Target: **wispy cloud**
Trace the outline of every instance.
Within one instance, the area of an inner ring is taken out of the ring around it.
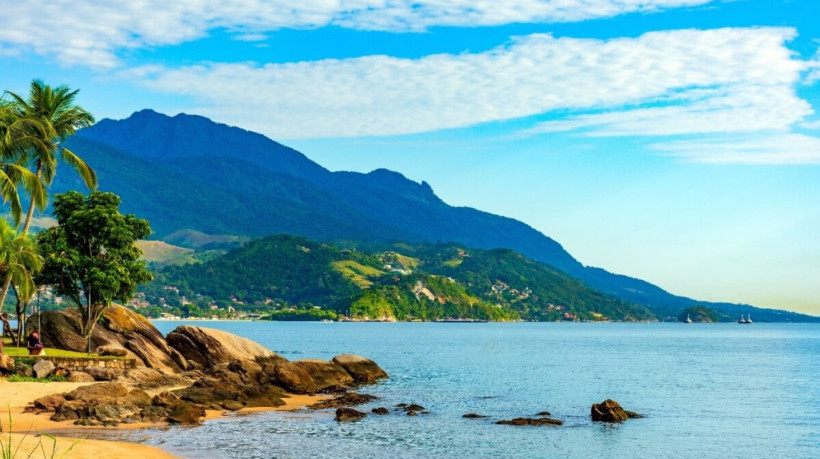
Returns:
[[[54,58],[64,64],[108,68],[119,65],[118,55],[125,50],[177,44],[206,36],[211,30],[226,29],[241,38],[260,38],[263,33],[285,28],[316,28],[331,25],[361,30],[420,31],[432,26],[490,26],[514,23],[579,21],[636,12],[652,12],[664,9],[701,5],[714,0],[374,0],[189,0],[149,0],[118,2],[107,0],[27,0],[16,2],[5,2],[0,17],[0,46],[21,48]]]
[[[805,135],[789,133],[780,134],[762,134],[739,137],[732,136],[715,139],[686,140],[658,143],[651,147],[657,151],[680,158],[685,161],[718,164],[747,164],[770,165],[799,164],[820,164],[820,138]]]
[[[416,60],[384,56],[283,64],[208,64],[177,68],[155,68],[142,72],[138,81],[156,91],[192,96],[198,105],[188,109],[279,138],[296,138],[395,135],[439,130],[550,113],[559,110],[598,112],[536,126],[541,131],[585,129],[598,135],[659,135],[785,129],[813,111],[793,90],[807,66],[783,45],[796,34],[789,28],[730,28],[713,30],[680,30],[648,33],[640,37],[605,40],[557,38],[547,35],[529,35],[484,53],[431,55]],[[624,111],[623,106],[639,107]]]

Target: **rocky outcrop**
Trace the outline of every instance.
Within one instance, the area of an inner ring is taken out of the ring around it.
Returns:
[[[360,394],[353,392],[349,392],[335,398],[326,400],[324,400],[308,407],[311,409],[322,409],[338,407],[355,406],[368,403],[379,398],[368,394]]]
[[[268,362],[280,360],[286,360],[255,342],[245,338],[226,332],[218,330],[192,326],[180,326],[167,335],[167,343],[175,349],[189,361],[203,369],[208,369],[220,364],[225,364],[237,360],[261,360]]]
[[[593,404],[591,408],[591,421],[615,423],[624,421],[630,418],[636,418],[643,417],[642,415],[629,411],[624,410],[615,400],[608,399],[598,404]]]
[[[113,305],[105,310],[99,324],[95,328],[91,339],[93,352],[99,352],[100,348],[108,355],[122,355],[136,359],[139,365],[171,372],[179,372],[187,368],[187,363],[181,355],[169,346],[160,332],[144,317],[119,305]],[[86,351],[86,340],[81,336],[77,312],[72,307],[57,311],[44,311],[40,319],[41,339],[45,346],[81,352]],[[28,320],[37,322],[38,318],[35,314]]]
[[[354,381],[353,377],[342,367],[332,362],[316,359],[306,359],[293,362],[294,364],[302,369],[311,376],[315,383],[318,391],[333,392],[337,392],[347,390]]]
[[[386,372],[382,369],[373,361],[364,357],[353,354],[342,354],[334,357],[331,361],[340,366],[350,374],[356,383],[373,383],[381,379],[389,378]]]
[[[465,414],[461,417],[468,419],[478,419],[487,418],[488,416],[475,413],[467,413],[469,414]]]
[[[87,373],[82,371],[72,371],[67,378],[69,382],[93,382],[95,381],[94,377]]]

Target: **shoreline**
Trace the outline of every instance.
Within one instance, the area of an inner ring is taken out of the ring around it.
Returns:
[[[95,438],[86,438],[83,433],[115,432],[121,430],[135,430],[171,426],[166,422],[121,424],[117,426],[77,426],[71,421],[51,421],[49,413],[26,412],[26,407],[39,397],[68,392],[76,388],[94,383],[48,382],[11,382],[0,378],[0,422],[2,433],[0,437],[5,445],[11,437],[12,451],[19,446],[19,452],[24,458],[34,451],[35,455],[43,449],[50,455],[53,446],[57,448],[55,458],[68,451],[64,458],[107,457],[121,459],[141,459],[147,457],[162,459],[179,458],[160,448],[133,442]],[[296,411],[329,397],[324,395],[307,395],[287,394],[289,398],[283,398],[285,405],[278,407],[246,408],[233,412],[226,410],[207,410],[203,422],[216,419],[231,417],[236,413],[248,413],[274,411]],[[147,391],[152,394],[170,389],[165,387]],[[53,441],[44,435],[55,437]],[[9,426],[9,416],[11,416],[11,426]]]

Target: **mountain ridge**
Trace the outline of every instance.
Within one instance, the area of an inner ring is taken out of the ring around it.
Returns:
[[[301,153],[256,133],[214,122],[200,116],[180,114],[172,117],[144,109],[123,120],[104,120],[79,132],[67,142],[70,147],[98,170],[101,189],[122,195],[124,210],[148,218],[160,238],[186,227],[206,233],[256,237],[279,233],[295,234],[323,241],[355,241],[381,243],[404,240],[412,243],[435,242],[454,242],[478,249],[508,248],[560,270],[605,293],[672,314],[686,307],[705,303],[673,295],[659,287],[636,278],[610,273],[604,269],[584,266],[554,240],[522,222],[470,208],[449,206],[436,195],[429,184],[412,182],[397,172],[379,169],[366,174],[355,172],[330,172]],[[56,192],[79,187],[79,180],[59,174],[52,189]],[[733,313],[758,311],[752,306],[712,303]]]

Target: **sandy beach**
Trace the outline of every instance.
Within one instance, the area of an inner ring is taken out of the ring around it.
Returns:
[[[105,457],[110,459],[165,458],[177,457],[153,447],[134,443],[83,438],[83,431],[123,429],[135,429],[165,425],[165,423],[144,423],[122,424],[116,427],[83,427],[79,428],[70,421],[52,422],[48,413],[37,414],[25,411],[26,406],[38,398],[47,395],[64,393],[90,383],[53,382],[49,383],[29,382],[10,382],[0,378],[0,406],[2,410],[0,417],[3,429],[2,440],[6,444],[11,436],[12,451],[19,446],[20,457],[28,457],[29,453],[34,452],[31,457],[50,457],[54,441],[39,434],[46,433],[56,438],[56,458],[70,449],[64,458],[74,458]],[[321,400],[327,397],[314,395],[291,395],[284,400],[286,405],[275,408],[253,408],[240,410],[246,412],[281,410],[297,410]],[[207,410],[205,420],[222,417],[226,411],[218,410]],[[149,393],[161,392],[169,388],[162,388]],[[9,428],[9,413],[12,420]],[[46,448],[44,455],[41,448]]]

